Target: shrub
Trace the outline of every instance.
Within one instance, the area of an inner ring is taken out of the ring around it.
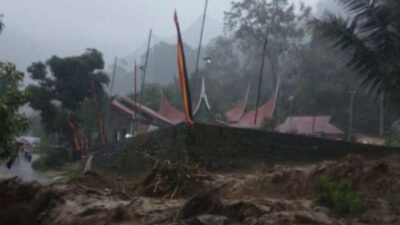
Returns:
[[[38,171],[57,170],[61,170],[63,167],[65,163],[67,158],[66,154],[53,148],[50,143],[47,137],[42,136],[39,143],[34,150],[40,154],[40,158],[32,163],[32,165],[33,169]]]
[[[397,126],[396,128],[392,129],[389,135],[386,137],[385,144],[391,146],[396,147],[400,147],[400,130]]]
[[[363,214],[366,210],[366,203],[364,199],[358,194],[354,190],[353,186],[350,181],[342,180],[336,180],[324,174],[319,180],[316,186],[318,196],[318,200],[320,204],[324,205],[340,213],[347,214]]]

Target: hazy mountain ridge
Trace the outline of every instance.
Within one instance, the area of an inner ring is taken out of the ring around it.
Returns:
[[[149,58],[146,78],[146,82],[165,84],[172,82],[177,78],[176,53],[176,35],[168,37],[161,37],[155,32],[153,32],[150,46],[151,48]],[[133,70],[135,59],[139,67],[144,64],[144,57],[147,47],[147,39],[132,53],[125,57],[121,57],[119,60],[119,65],[121,68],[117,71],[115,81],[115,93],[122,95],[129,94],[133,81]],[[190,26],[186,29],[182,31],[182,35],[184,42],[187,61],[188,72],[191,73],[195,70],[195,62],[200,35],[202,22],[202,17],[198,17],[198,19]],[[211,17],[207,17],[206,20],[202,46],[204,48],[213,39],[223,34],[223,23]],[[108,71],[112,71],[112,63],[108,62]],[[203,64],[201,59],[200,64],[200,68]],[[141,76],[141,70],[137,71]],[[204,56],[204,49],[202,52],[202,56]]]

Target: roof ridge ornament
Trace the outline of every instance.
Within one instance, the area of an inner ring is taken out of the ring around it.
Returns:
[[[197,104],[195,110],[194,109],[194,114],[195,116],[201,107],[203,100],[206,105],[207,110],[209,111],[211,110],[211,106],[210,106],[208,98],[206,92],[205,78],[203,74],[202,76],[202,84],[201,88],[200,97]]]

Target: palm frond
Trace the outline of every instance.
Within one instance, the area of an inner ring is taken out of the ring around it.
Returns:
[[[340,4],[342,4],[344,9],[349,16],[349,20],[356,20],[357,22],[356,26],[357,28],[356,32],[363,37],[369,37],[366,41],[370,48],[374,48],[375,51],[382,51],[386,52],[389,50],[393,49],[395,42],[392,38],[391,31],[391,22],[390,18],[391,14],[387,4],[382,4],[385,3],[381,1],[369,0],[338,0]]]
[[[353,69],[359,74],[363,74],[363,82],[366,84],[372,84],[372,88],[378,88],[380,84],[375,82],[379,69],[379,62],[377,59],[376,53],[366,45],[363,38],[357,35],[357,24],[358,20],[355,18],[351,19],[344,19],[340,17],[329,15],[328,19],[322,20],[314,19],[309,23],[315,37],[331,42],[334,47],[338,48],[347,53],[351,57],[347,63],[347,66]]]
[[[348,65],[350,67],[362,77],[363,84],[372,89],[378,92],[392,93],[400,91],[400,30],[399,21],[394,20],[400,11],[400,4],[389,4],[388,1],[362,0],[337,0],[342,4],[344,9],[348,15],[347,19],[330,15],[322,20],[315,20],[310,23],[314,35],[333,43],[333,46],[347,52],[349,56]]]

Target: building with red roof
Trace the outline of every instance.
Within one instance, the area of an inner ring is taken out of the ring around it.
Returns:
[[[250,89],[250,85],[249,84],[244,99],[239,102],[234,108],[225,113],[225,115],[229,123],[238,123],[239,121],[243,116],[245,112],[247,107]]]
[[[159,108],[158,113],[171,121],[175,124],[178,124],[185,121],[185,116],[182,112],[177,109],[170,103],[166,97],[162,96]]]
[[[276,131],[283,133],[292,133],[302,135],[316,135],[327,138],[332,139],[343,139],[345,135],[343,131],[331,123],[331,116],[294,116],[292,117],[288,117],[285,122],[280,125],[276,127]]]
[[[250,89],[250,85],[249,85],[246,92],[244,99],[239,102],[236,106],[224,114],[226,117],[230,126],[244,128],[256,128],[261,126],[266,121],[272,119],[275,110],[276,102],[276,95],[273,95],[267,102],[260,106],[256,109],[246,112],[248,106],[248,102]],[[257,113],[257,121],[255,119]]]
[[[273,118],[273,116],[275,109],[275,105],[276,99],[273,95],[266,103],[262,105],[258,108],[257,116],[257,120],[255,120],[256,114],[256,109],[253,110],[249,112],[243,114],[242,116],[236,123],[232,123],[232,126],[236,127],[247,128],[252,128],[261,127],[264,122]]]

